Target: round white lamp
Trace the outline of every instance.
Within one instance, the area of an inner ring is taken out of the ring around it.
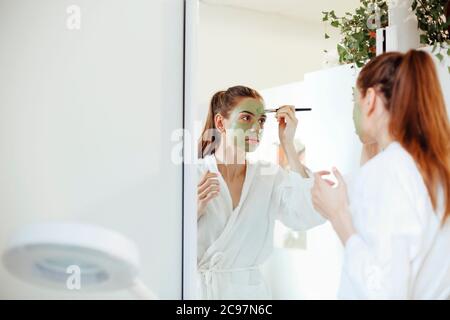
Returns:
[[[147,288],[138,277],[140,266],[138,250],[134,243],[118,233],[101,227],[76,223],[44,223],[40,224],[27,225],[13,234],[8,243],[2,259],[7,270],[17,277],[30,283],[56,289],[86,292],[128,289],[134,293],[138,298],[147,299],[156,299],[156,295]],[[72,288],[74,278],[79,280],[78,287]]]

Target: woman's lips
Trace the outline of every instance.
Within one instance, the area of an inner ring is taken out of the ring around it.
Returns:
[[[259,144],[259,140],[257,138],[253,138],[247,137],[246,140],[248,143],[253,144]]]

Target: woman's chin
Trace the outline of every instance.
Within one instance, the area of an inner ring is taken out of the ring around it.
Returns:
[[[249,153],[256,151],[257,147],[258,149],[259,143],[255,144],[256,143],[246,143],[246,152],[250,152]]]
[[[355,129],[355,133],[362,144],[368,143],[366,141],[368,140],[362,133],[356,130]]]
[[[360,141],[361,141],[362,144],[371,144],[376,143],[376,140],[371,138],[366,135],[364,135],[360,133],[358,136]]]

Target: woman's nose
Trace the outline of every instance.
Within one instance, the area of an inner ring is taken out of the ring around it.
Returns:
[[[254,131],[259,132],[262,128],[261,124],[257,122],[258,123],[256,123],[253,125],[251,130]]]

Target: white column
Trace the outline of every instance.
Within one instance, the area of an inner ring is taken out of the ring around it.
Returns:
[[[195,120],[195,111],[199,103],[198,94],[198,80],[197,76],[198,64],[198,38],[199,16],[199,0],[186,0],[185,21],[185,104],[184,121],[185,131],[184,148],[185,152],[184,157],[184,219],[183,228],[184,232],[183,259],[183,298],[187,300],[198,299],[197,280],[197,220],[196,187],[197,183],[195,161],[193,161],[197,156],[194,137],[196,131]]]
[[[386,51],[401,51],[403,52],[420,47],[420,35],[417,24],[417,18],[411,8],[412,0],[390,0],[388,4],[389,6],[389,25],[386,29]]]

